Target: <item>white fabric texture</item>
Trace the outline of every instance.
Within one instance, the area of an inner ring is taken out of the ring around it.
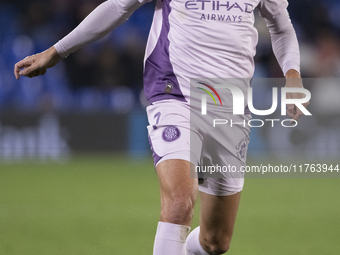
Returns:
[[[187,239],[187,244],[186,242],[187,250],[187,255],[209,255],[202,247],[199,241],[199,239],[200,227],[197,227],[190,233]]]
[[[76,51],[83,46],[94,41],[98,40],[106,35],[114,29],[125,22],[131,15],[134,11],[147,1],[140,2],[136,0],[109,0],[99,5],[94,11],[93,11],[70,33],[61,40],[54,45],[54,46],[61,57],[66,58],[70,54]]]
[[[268,27],[271,35],[272,47],[275,55],[285,76],[290,69],[294,69],[300,73],[300,57],[299,46],[296,35],[295,31],[291,22],[287,8],[288,4],[287,0],[262,0],[259,5],[258,8],[262,17],[265,18]]]
[[[153,255],[186,255],[186,246],[185,242],[190,231],[190,227],[181,225],[163,222],[159,222],[158,225],[154,245]]]
[[[137,8],[151,0],[108,0],[100,5],[92,12],[70,33],[57,43],[54,46],[61,57],[65,58],[70,54],[74,52],[86,44],[93,42],[101,38],[126,21]],[[284,74],[290,69],[294,69],[300,72],[300,57],[298,44],[295,32],[290,20],[287,10],[288,3],[287,0],[261,0],[257,7],[262,15],[265,19],[270,30],[274,53],[281,67]],[[184,3],[180,1],[173,0],[172,2],[177,2],[181,4],[181,8]],[[176,6],[173,11],[177,10]],[[235,36],[236,34],[230,31]],[[196,37],[196,35],[191,36]]]

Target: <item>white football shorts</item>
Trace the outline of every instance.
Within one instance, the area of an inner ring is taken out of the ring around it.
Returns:
[[[246,165],[246,158],[250,129],[248,125],[241,124],[246,123],[251,119],[251,114],[239,115],[234,115],[224,112],[214,112],[214,114],[205,116],[204,120],[197,123],[193,123],[193,119],[202,119],[199,111],[190,111],[190,104],[176,100],[163,100],[154,103],[147,107],[147,112],[149,124],[148,128],[149,140],[153,154],[155,166],[164,160],[173,159],[182,159],[190,162],[195,166],[195,170],[200,179],[199,190],[205,193],[218,196],[228,196],[239,192],[243,189],[244,179],[244,174],[241,170]],[[213,126],[214,119],[219,119],[221,124]],[[212,174],[207,170],[208,166],[214,166]],[[199,177],[203,175],[199,172],[204,172],[203,179]],[[215,173],[218,168],[221,173]],[[230,126],[231,120],[235,124]]]

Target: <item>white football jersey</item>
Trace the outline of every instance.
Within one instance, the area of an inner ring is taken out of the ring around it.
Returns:
[[[265,19],[270,31],[274,53],[281,67],[284,74],[291,69],[299,70],[300,54],[295,32],[290,20],[287,8],[288,4],[287,0],[157,0],[155,13],[147,45],[144,63],[144,86],[145,94],[150,103],[166,99],[174,99],[189,103],[190,95],[190,78],[216,78],[214,79],[236,78],[249,79],[253,76],[255,48],[258,40],[258,33],[254,26],[254,10],[257,8]],[[149,0],[108,0],[100,5],[84,19],[82,23],[55,45],[57,52],[64,58],[81,47],[104,36],[128,19],[133,11]],[[250,86],[248,81],[239,86],[245,92],[245,86]]]
[[[190,78],[252,78],[254,71],[254,57],[258,40],[258,34],[254,24],[254,11],[257,7],[261,14],[267,21],[272,33],[277,29],[283,29],[289,25],[293,29],[287,10],[288,2],[283,0],[171,0],[158,0],[147,45],[144,62],[144,86],[145,94],[150,103],[166,99],[176,99],[182,101],[189,102],[190,88]],[[290,63],[290,67],[299,70],[299,51],[294,31],[294,37],[283,50],[296,53]]]

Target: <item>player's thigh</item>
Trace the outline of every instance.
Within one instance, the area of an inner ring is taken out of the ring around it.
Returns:
[[[161,101],[148,107],[147,111],[149,123],[148,129],[150,145],[153,152],[155,166],[159,180],[161,192],[161,221],[186,225],[190,225],[192,217],[193,209],[197,194],[198,186],[197,178],[192,178],[196,176],[190,176],[190,167],[197,164],[200,157],[201,149],[201,139],[197,131],[192,128],[190,124],[190,112],[189,105],[182,102],[174,101]],[[191,150],[191,142],[195,140],[194,150]]]
[[[199,190],[210,195],[221,196],[228,196],[239,192],[243,189],[244,179],[244,173],[242,170],[246,164],[246,157],[249,140],[249,127],[241,125],[225,126],[218,126],[212,130],[210,127],[206,127],[207,132],[202,133],[203,139],[201,160],[199,170],[203,169],[198,175],[205,180],[200,183]],[[245,123],[250,119],[251,115],[234,116],[229,113],[225,113],[216,113],[213,118],[217,117],[222,118],[224,115],[228,118],[233,118],[236,123]]]
[[[218,196],[200,192],[201,207],[200,224],[200,242],[204,245],[213,245],[221,247],[229,246],[232,236],[236,219],[240,198],[241,192],[228,196]]]
[[[154,159],[155,166],[156,166],[163,161],[170,159],[180,159],[185,160],[197,165],[201,155],[201,149],[202,143],[201,138],[197,130],[190,125],[190,108],[188,104],[177,101],[161,101],[147,107],[147,112],[149,124],[148,129],[149,140]]]
[[[190,174],[190,168],[194,166],[189,161],[178,159],[169,159],[161,162],[157,165],[156,169],[159,181],[161,194],[161,221],[175,223],[175,224],[190,225],[192,217],[194,205],[197,197],[198,187],[198,183],[196,178],[192,178]]]
[[[171,202],[174,202],[182,197],[196,197],[198,189],[198,183],[197,178],[192,178],[190,171],[191,163],[185,160],[177,159],[170,159],[161,162],[157,165],[156,170],[161,190],[161,195],[166,199],[171,200]]]

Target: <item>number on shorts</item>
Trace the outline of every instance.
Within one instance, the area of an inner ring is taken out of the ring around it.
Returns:
[[[160,115],[161,117],[161,112],[157,112],[154,116],[154,119],[157,118],[156,120],[156,124],[154,126],[153,124],[153,129],[156,130],[157,128],[157,126],[155,126],[159,123]]]

